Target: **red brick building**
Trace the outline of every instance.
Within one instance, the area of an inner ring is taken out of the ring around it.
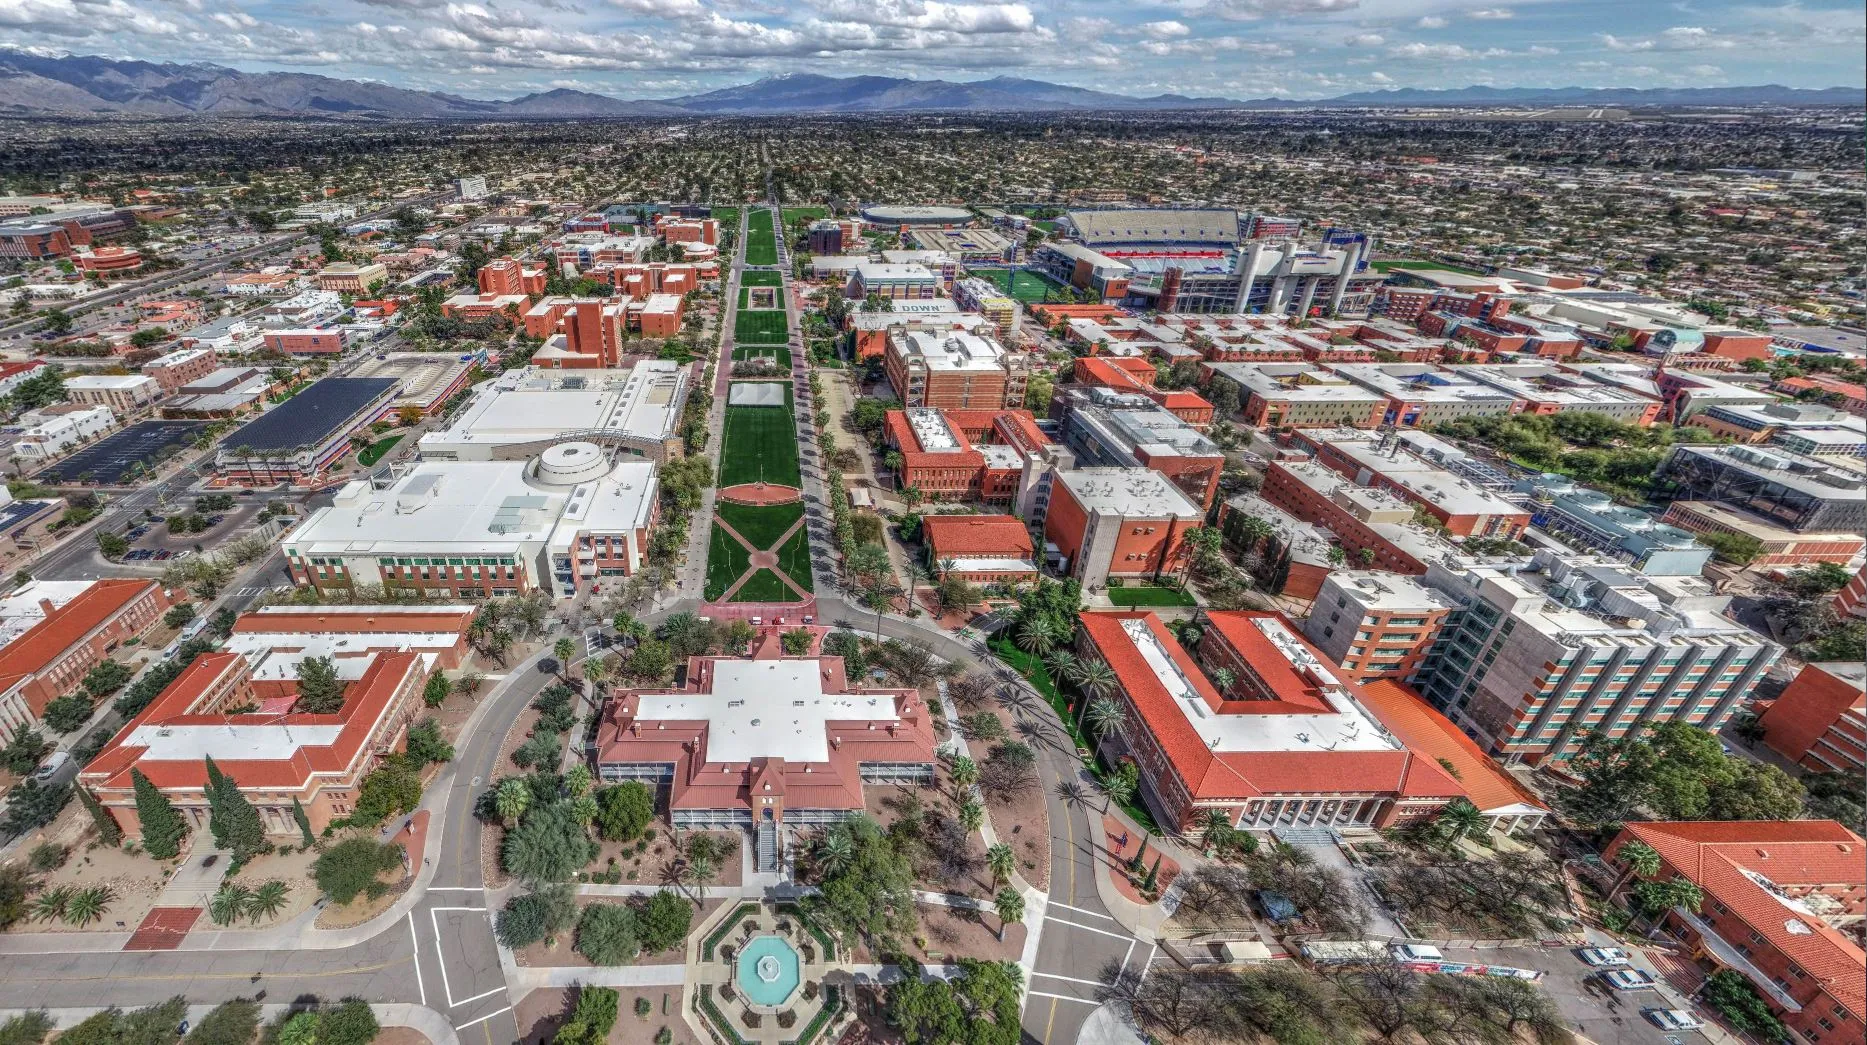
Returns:
[[[947,576],[954,576],[973,584],[1033,582],[1038,573],[1035,551],[1029,532],[1023,521],[1008,515],[948,515],[934,514],[923,517],[922,528],[931,561]]]
[[[262,338],[265,350],[287,355],[339,355],[345,350],[346,334],[340,329],[305,328],[267,331]]]
[[[1108,356],[1085,356],[1077,359],[1074,364],[1073,378],[1079,384],[1146,396],[1183,421],[1202,429],[1211,424],[1214,414],[1214,406],[1198,393],[1186,390],[1165,390],[1155,387],[1158,375],[1152,363],[1139,358]]]
[[[903,464],[896,481],[899,488],[916,487],[930,499],[938,501],[976,500],[992,504],[1014,503],[1027,479],[1028,449],[1049,445],[1029,410],[937,410],[918,408],[908,411],[889,411],[883,429],[883,447],[901,452]]]
[[[1608,847],[1605,858],[1616,863],[1625,844],[1638,840],[1658,852],[1662,863],[1655,880],[1683,877],[1699,887],[1704,900],[1696,912],[1680,906],[1665,914],[1661,927],[1684,947],[1686,957],[1708,973],[1730,968],[1747,978],[1796,1039],[1810,1043],[1859,1043],[1867,1032],[1867,955],[1857,940],[1836,927],[1860,922],[1867,903],[1867,841],[1833,820],[1799,821],[1679,822],[1629,823]]]
[[[510,258],[500,258],[487,263],[478,270],[477,281],[480,292],[485,295],[499,296],[520,295],[528,297],[541,297],[546,293],[547,271],[543,264],[524,262]]]
[[[9,598],[3,627],[13,636],[0,651],[0,737],[8,741],[37,722],[49,702],[77,689],[84,677],[114,650],[151,627],[175,601],[155,580],[112,579],[89,582],[31,582]]]
[[[782,655],[775,634],[764,635],[750,658],[691,657],[682,689],[623,691],[605,707],[595,743],[596,774],[604,781],[640,780],[655,788],[673,826],[687,828],[827,824],[864,810],[867,784],[928,784],[934,782],[935,736],[926,705],[914,690],[855,687],[847,681],[840,657],[791,657]]]
[[[1812,772],[1842,772],[1858,776],[1867,766],[1867,666],[1857,663],[1807,664],[1760,718],[1768,746]]]
[[[204,378],[219,367],[219,358],[212,349],[204,348],[175,350],[143,365],[142,373],[154,379],[164,395],[171,394],[182,386]]]
[[[1843,589],[1836,594],[1832,603],[1833,608],[1838,615],[1862,617],[1867,616],[1867,565],[1863,567]]]
[[[1065,571],[1092,591],[1113,580],[1149,580],[1178,576],[1186,566],[1185,535],[1201,525],[1205,511],[1164,475],[1148,468],[1077,468],[1057,474],[1044,524],[1045,541],[1055,545]]]
[[[1114,671],[1127,724],[1104,745],[1139,767],[1142,796],[1168,831],[1195,830],[1205,810],[1219,809],[1238,827],[1264,829],[1295,825],[1359,825],[1386,827],[1425,819],[1468,791],[1432,758],[1417,755],[1392,737],[1365,711],[1359,688],[1334,677],[1280,615],[1228,612],[1208,614],[1196,662],[1152,613],[1084,613],[1079,616],[1077,655],[1105,661]],[[1222,668],[1234,679],[1222,693],[1210,679]]]
[[[1260,494],[1269,503],[1303,521],[1316,524],[1334,534],[1351,565],[1413,575],[1425,575],[1429,556],[1419,545],[1427,538],[1411,541],[1407,525],[1413,518],[1412,506],[1387,491],[1357,486],[1346,478],[1313,463],[1270,462]],[[1371,553],[1371,561],[1361,553],[1365,550]]]

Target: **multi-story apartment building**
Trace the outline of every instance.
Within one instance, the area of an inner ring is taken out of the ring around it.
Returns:
[[[1867,1034],[1867,956],[1855,935],[1867,904],[1867,841],[1833,820],[1629,823],[1610,844],[1605,855],[1610,864],[1620,864],[1623,847],[1637,840],[1660,854],[1659,881],[1681,877],[1697,886],[1702,898],[1696,909],[1681,905],[1661,915],[1660,928],[1682,946],[1683,957],[1705,971],[1732,970],[1746,978],[1796,1040],[1811,1045],[1857,1043]],[[1623,888],[1631,889],[1639,880],[1628,873]]]
[[[1352,565],[1412,575],[1424,574],[1429,561],[1453,550],[1453,546],[1415,523],[1415,506],[1386,490],[1360,484],[1314,462],[1270,462],[1259,494],[1269,503],[1303,521],[1315,524],[1332,533],[1341,552],[1338,561]]]
[[[1337,570],[1322,583],[1304,627],[1304,637],[1347,676],[1361,683],[1380,678],[1406,680],[1412,677],[1456,604],[1443,594],[1411,577],[1388,572]]]
[[[1030,365],[1026,355],[1009,351],[999,342],[977,334],[900,328],[889,328],[884,365],[891,386],[904,406],[922,406],[952,410],[1009,409],[1023,407]]]
[[[955,281],[952,298],[955,304],[964,309],[982,314],[994,323],[1000,341],[1012,343],[1017,334],[1022,311],[1020,306],[994,284],[982,278],[973,277]]]
[[[381,479],[352,481],[340,490],[330,506],[313,511],[282,540],[294,582],[328,591],[366,585],[418,591],[427,597],[469,600],[515,596],[538,588],[565,598],[640,572],[657,512],[657,465],[644,461],[614,461],[594,443],[570,441],[550,446],[537,459],[418,464],[400,468]]]
[[[1119,393],[1144,396],[1181,420],[1202,430],[1211,424],[1214,416],[1213,404],[1197,393],[1186,389],[1163,389],[1156,387],[1158,373],[1153,364],[1145,359],[1115,356],[1089,356],[1077,359],[1073,366],[1073,378],[1078,384],[1093,388],[1103,388]]]
[[[1747,698],[1782,649],[1722,615],[1730,600],[1698,577],[1649,577],[1615,561],[1542,551],[1529,563],[1450,558],[1432,562],[1423,582],[1457,602],[1413,678],[1421,692],[1500,760],[1538,764],[1566,762],[1590,732],[1600,731],[1612,737],[1673,720],[1716,731]]]
[[[1807,664],[1760,718],[1767,746],[1812,772],[1838,772],[1859,776],[1867,766],[1867,665],[1857,662]]]
[[[1517,538],[1530,524],[1530,512],[1469,479],[1456,475],[1404,449],[1397,433],[1378,440],[1367,430],[1327,431],[1307,430],[1297,441],[1314,449],[1316,461],[1363,486],[1382,489],[1419,508],[1452,535]]]
[[[1176,575],[1185,568],[1185,534],[1200,525],[1205,511],[1164,475],[1147,468],[1074,468],[1057,474],[1043,531],[1048,544],[1053,546],[1059,569],[1092,590],[1102,588],[1110,578],[1143,580]]]
[[[107,406],[118,416],[134,415],[153,405],[165,393],[160,384],[152,377],[140,374],[125,375],[87,375],[67,377],[64,382],[68,400],[73,403]]]
[[[528,262],[510,258],[498,258],[484,264],[477,272],[477,283],[481,294],[499,296],[521,295],[527,297],[541,297],[546,293],[547,269],[542,263]]]
[[[0,601],[0,739],[8,741],[21,732],[34,727],[49,702],[77,689],[86,675],[112,651],[149,629],[174,602],[170,592],[152,579],[111,579],[96,581],[31,581]]]
[[[1522,402],[1513,394],[1462,375],[1463,368],[1448,370],[1420,363],[1376,364],[1345,364],[1333,368],[1340,377],[1380,396],[1386,403],[1385,411],[1369,426],[1392,425],[1404,428],[1424,427],[1468,417],[1512,413],[1522,409]]]
[[[1220,509],[1218,524],[1227,549],[1267,592],[1308,600],[1316,598],[1324,580],[1335,569],[1330,557],[1335,545],[1328,532],[1287,512],[1252,492],[1232,496]]]
[[[219,368],[219,358],[211,347],[181,348],[142,365],[142,373],[154,379],[164,394],[172,394],[182,386],[201,379]]]

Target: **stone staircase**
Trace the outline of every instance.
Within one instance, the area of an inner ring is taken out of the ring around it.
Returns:
[[[762,873],[774,873],[780,870],[780,849],[778,829],[773,821],[763,821],[758,824],[756,831],[756,856],[755,871]]]

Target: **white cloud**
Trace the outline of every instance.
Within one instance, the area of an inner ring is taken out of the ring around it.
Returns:
[[[1345,41],[1347,45],[1359,47],[1376,47],[1382,45],[1386,40],[1380,33],[1365,32],[1352,35]]]
[[[87,38],[102,33],[124,32],[148,36],[171,36],[181,31],[178,23],[158,17],[122,0],[0,0],[0,28],[71,38]]]
[[[1481,20],[1507,20],[1514,17],[1514,12],[1509,8],[1498,7],[1474,10],[1468,13],[1469,17]]]
[[[1380,84],[1393,84],[1393,78],[1382,72],[1376,71],[1370,74],[1369,79],[1374,82]]]
[[[1474,50],[1458,44],[1435,44],[1416,41],[1389,48],[1386,53],[1391,57],[1403,59],[1464,60],[1509,56],[1510,52],[1500,48],[1490,48],[1482,50]]]
[[[1420,18],[1416,24],[1418,28],[1425,29],[1443,29],[1449,24],[1446,18],[1440,16],[1428,15]]]
[[[1191,32],[1190,28],[1184,23],[1176,20],[1167,20],[1143,23],[1138,28],[1145,35],[1155,39],[1164,39],[1188,36]]]

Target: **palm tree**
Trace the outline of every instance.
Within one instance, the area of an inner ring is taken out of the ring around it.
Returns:
[[[711,856],[704,854],[698,854],[690,857],[685,864],[685,877],[693,885],[697,903],[704,905],[706,894],[706,882],[715,874],[716,868]]]
[[[465,671],[454,681],[454,690],[464,696],[469,696],[476,692],[484,681],[484,677],[481,673],[474,671]]]
[[[114,890],[106,885],[86,889],[73,894],[65,910],[64,917],[67,924],[82,927],[101,920],[116,896]]]
[[[1043,659],[1053,679],[1063,679],[1069,676],[1076,668],[1079,662],[1077,658],[1066,648],[1060,648],[1051,651],[1044,655]]]
[[[965,801],[958,810],[958,819],[963,829],[969,834],[979,830],[984,820],[984,809],[977,801]]]
[[[1099,742],[1112,736],[1121,734],[1126,727],[1126,717],[1125,710],[1120,702],[1111,697],[1098,697],[1090,702],[1085,709],[1083,717],[1091,732]]]
[[[1100,780],[1098,785],[1106,797],[1104,812],[1106,814],[1114,804],[1126,804],[1132,800],[1137,787],[1137,781],[1134,775],[1124,772],[1117,772],[1108,775]]]
[[[35,920],[44,921],[52,921],[63,920],[70,902],[75,892],[71,887],[59,886],[44,892],[34,901],[32,915]]]
[[[1070,678],[1071,682],[1093,699],[1106,697],[1117,688],[1119,683],[1111,667],[1104,661],[1098,658],[1089,658],[1079,662]]]
[[[553,653],[558,665],[557,673],[561,681],[565,679],[570,663],[576,652],[576,641],[568,637],[561,637],[553,645]]]
[[[248,917],[255,921],[274,916],[285,907],[290,888],[286,882],[274,879],[263,883],[254,889],[246,907]]]
[[[1611,897],[1620,892],[1631,878],[1649,879],[1658,874],[1662,865],[1661,855],[1655,849],[1646,843],[1635,840],[1626,843],[1617,851],[1616,858],[1625,868],[1608,893]]]
[[[489,634],[486,640],[486,647],[489,654],[496,658],[503,668],[507,664],[506,655],[513,648],[514,640],[512,632],[505,627],[501,626],[493,629]]]
[[[1481,811],[1468,800],[1461,797],[1451,800],[1435,817],[1433,823],[1436,829],[1443,832],[1442,845],[1451,850],[1462,838],[1484,829],[1486,821]]]
[[[1238,526],[1238,533],[1241,540],[1243,550],[1247,552],[1255,551],[1263,542],[1275,533],[1274,529],[1267,521],[1255,516],[1245,516],[1240,519]]]
[[[996,884],[1002,884],[1009,881],[1015,869],[1015,856],[1011,847],[1004,843],[996,843],[987,849],[987,863]]]
[[[580,667],[583,678],[591,684],[591,690],[593,694],[600,694],[609,677],[611,665],[609,659],[593,657],[584,661]]]
[[[996,895],[994,905],[1001,924],[997,936],[1002,942],[1006,930],[1010,925],[1022,922],[1025,911],[1025,903],[1021,894],[1009,886],[1004,886]]]
[[[564,774],[563,785],[565,792],[573,799],[582,797],[588,793],[593,783],[591,770],[586,764],[579,762],[572,765]]]
[[[832,830],[821,838],[817,844],[815,856],[818,868],[822,876],[827,877],[837,874],[853,860],[854,854],[853,844],[847,833],[839,830]]]
[[[1230,818],[1223,809],[1210,808],[1203,811],[1196,820],[1202,834],[1202,851],[1210,852],[1212,847],[1225,839],[1234,828]]]
[[[1033,617],[1024,622],[1019,628],[1014,638],[1019,648],[1037,658],[1041,658],[1057,646],[1056,629],[1052,624],[1040,617]]]
[[[919,561],[910,558],[906,565],[905,573],[909,582],[908,598],[910,610],[918,605],[916,600],[919,584],[932,580],[931,574]]]
[[[1236,681],[1236,673],[1226,668],[1216,668],[1209,673],[1209,677],[1215,689],[1222,695],[1229,691]]]
[[[247,912],[252,893],[246,886],[238,883],[224,883],[210,900],[207,909],[211,920],[218,925],[229,925],[236,921]]]
[[[979,769],[976,762],[968,756],[956,756],[952,761],[949,768],[949,774],[957,792],[964,794],[969,791],[979,778]]]
[[[513,777],[501,781],[495,790],[493,806],[496,812],[509,828],[514,827],[530,807],[533,795],[530,785],[521,778]]]

